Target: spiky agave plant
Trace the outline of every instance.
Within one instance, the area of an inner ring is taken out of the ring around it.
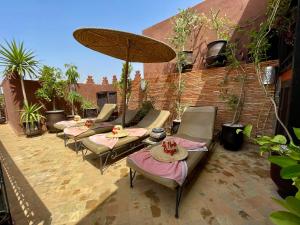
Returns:
[[[6,46],[0,44],[0,66],[5,67],[4,75],[8,77],[13,76],[18,76],[20,77],[22,93],[23,94],[24,104],[28,104],[28,102],[24,85],[24,78],[28,75],[31,79],[35,74],[36,70],[39,66],[39,62],[35,59],[35,55],[33,51],[26,49],[23,42],[18,43],[14,40],[10,42],[6,42]]]
[[[26,129],[28,129],[28,125],[30,124],[33,128],[35,122],[39,123],[40,122],[42,118],[46,118],[44,116],[40,114],[40,111],[43,106],[41,105],[35,104],[31,104],[25,103],[24,106],[23,110],[24,110],[21,114],[20,120],[21,124],[25,123],[26,125]]]

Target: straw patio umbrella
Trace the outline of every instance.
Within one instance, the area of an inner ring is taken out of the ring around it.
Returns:
[[[73,35],[76,40],[80,43],[86,47],[101,53],[126,61],[125,72],[124,86],[123,95],[123,107],[124,109],[122,121],[122,126],[125,125],[126,103],[127,84],[128,72],[128,66],[129,62],[154,63],[167,62],[175,58],[176,54],[172,48],[166,44],[151,38],[144,36],[126,32],[108,29],[96,28],[82,28],[74,31]]]

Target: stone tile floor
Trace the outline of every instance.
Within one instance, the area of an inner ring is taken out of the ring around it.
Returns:
[[[192,184],[184,191],[180,209],[180,218],[175,220],[174,215],[175,192],[157,184],[138,175],[135,181],[133,190],[129,188],[128,169],[123,158],[112,166],[102,176],[97,167],[97,161],[93,160],[83,161],[81,156],[69,148],[65,148],[62,139],[52,134],[45,134],[39,137],[27,138],[23,136],[17,137],[8,125],[0,125],[0,155],[4,169],[13,219],[17,225],[28,224],[76,224],[85,225],[94,224],[101,225],[118,224],[122,225],[131,224],[168,224],[249,225],[271,224],[268,219],[268,214],[279,207],[271,200],[271,196],[277,196],[275,187],[269,177],[269,165],[265,158],[259,156],[255,146],[247,145],[242,151],[236,152],[225,151],[220,145],[216,145],[215,150],[205,167],[197,176]]]

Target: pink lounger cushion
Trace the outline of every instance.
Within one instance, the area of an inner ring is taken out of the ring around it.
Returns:
[[[107,138],[106,135],[108,134],[95,134],[97,135],[90,136],[89,139],[93,142],[100,145],[103,145],[111,149],[113,149],[113,148],[116,144],[118,142],[118,138]]]
[[[145,171],[151,174],[162,177],[174,180],[180,185],[182,185],[187,175],[187,170],[188,172],[186,161],[178,161],[170,163],[161,162],[156,160],[151,156],[150,151],[149,149],[145,148],[141,150],[130,155],[128,158],[139,167]]]
[[[190,141],[190,140],[178,137],[174,137],[171,136],[167,137],[163,140],[172,140],[176,142],[176,144],[184,148],[189,150],[196,149],[200,149],[206,146],[206,143],[204,142],[200,142]]]

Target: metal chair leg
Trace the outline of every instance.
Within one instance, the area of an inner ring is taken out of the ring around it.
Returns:
[[[78,153],[78,143],[76,139],[75,141],[75,149],[77,155]]]
[[[67,144],[67,137],[64,133],[64,145],[66,148]]]
[[[102,176],[103,174],[103,167],[102,156],[100,155],[99,159],[100,157],[100,163],[99,168]]]
[[[130,169],[130,187],[133,188],[133,180],[135,176],[136,172],[136,171],[133,172],[131,168]]]
[[[176,200],[175,213],[175,217],[178,218],[179,218],[179,206],[182,194],[183,187],[182,186],[178,186],[176,189]]]

